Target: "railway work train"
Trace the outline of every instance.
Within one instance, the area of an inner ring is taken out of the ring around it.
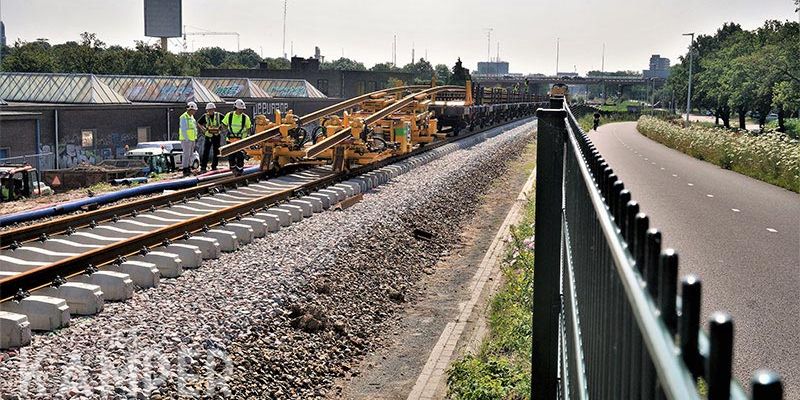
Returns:
[[[545,101],[534,96],[514,94],[500,88],[484,89],[476,91],[468,81],[466,86],[402,86],[369,93],[337,104],[304,116],[297,116],[290,110],[284,114],[276,110],[272,121],[265,115],[255,115],[255,134],[242,140],[225,145],[219,150],[223,156],[244,150],[250,157],[260,161],[261,170],[276,171],[290,165],[332,165],[334,171],[345,171],[354,166],[364,165],[398,155],[407,154],[415,148],[444,138],[449,135],[458,135],[462,129],[473,130],[533,114],[537,106]]]

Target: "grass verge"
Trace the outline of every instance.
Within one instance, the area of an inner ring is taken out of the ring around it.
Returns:
[[[532,197],[524,207],[523,216],[519,224],[511,227],[512,241],[507,245],[505,258],[502,267],[504,283],[498,293],[490,300],[488,318],[489,333],[475,354],[468,354],[452,363],[448,371],[448,397],[454,399],[474,400],[483,399],[528,399],[530,395],[531,352],[532,328],[531,314],[533,263],[534,257],[533,246],[535,201]]]
[[[637,123],[638,131],[653,140],[698,159],[710,162],[719,166],[796,192],[800,192],[800,142],[786,135],[778,133],[754,134],[724,129],[692,125],[687,128],[682,127],[679,122],[673,123],[649,116],[642,116]]]

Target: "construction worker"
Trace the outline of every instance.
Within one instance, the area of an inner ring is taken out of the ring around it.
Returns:
[[[180,116],[179,133],[178,135],[181,142],[182,152],[182,161],[181,165],[184,177],[191,175],[191,161],[196,147],[197,133],[196,121],[194,115],[198,108],[196,103],[191,101],[187,103],[186,112]]]
[[[237,99],[234,103],[235,110],[227,113],[223,119],[223,124],[227,129],[227,143],[232,143],[236,141],[241,140],[247,137],[252,126],[251,118],[244,112],[245,108],[245,104],[241,99]],[[229,155],[228,159],[231,171],[236,175],[241,175],[244,168],[244,151],[239,151]]]
[[[201,116],[197,122],[199,130],[203,133],[204,139],[204,143],[201,160],[201,174],[207,171],[209,152],[212,152],[211,167],[212,171],[217,169],[220,143],[220,130],[223,118],[222,114],[216,111],[216,106],[212,101],[206,104],[206,113]]]

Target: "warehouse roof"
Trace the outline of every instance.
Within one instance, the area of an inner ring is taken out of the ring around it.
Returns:
[[[271,96],[247,78],[197,78],[201,83],[219,96],[225,98],[269,98]]]
[[[119,92],[131,101],[142,102],[176,103],[194,101],[198,103],[215,102],[224,102],[221,98],[193,77],[172,77],[150,76],[120,75],[98,75],[98,78],[112,88]]]
[[[304,79],[270,79],[250,78],[251,81],[265,92],[272,97],[289,98],[325,98],[328,97]]]
[[[92,74],[37,73],[0,72],[0,98],[10,101],[27,102],[54,103],[107,104],[125,104],[130,102],[123,95],[112,89]]]

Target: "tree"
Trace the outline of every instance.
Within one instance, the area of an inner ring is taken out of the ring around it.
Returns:
[[[401,70],[395,66],[391,63],[387,62],[388,63],[378,63],[368,69],[371,71],[376,72],[397,72]]]
[[[325,62],[321,64],[320,68],[326,70],[336,70],[359,71],[365,71],[367,70],[363,63],[352,60],[348,58],[343,57],[338,59],[331,62]]]
[[[287,70],[291,68],[291,64],[290,61],[284,58],[271,58],[267,57],[263,61],[268,69],[281,70]]]
[[[415,83],[420,84],[425,83],[429,83],[434,74],[433,68],[429,62],[423,58],[420,58],[418,62],[411,64],[412,63],[405,65],[401,71],[412,74],[412,78]]]
[[[434,67],[436,75],[438,84],[445,84],[449,82],[452,75],[452,73],[447,65],[443,64],[439,64]]]
[[[466,81],[471,79],[468,69],[463,68],[462,62],[459,57],[452,70],[452,74],[448,83],[452,85],[458,85],[462,86],[466,84]]]
[[[38,40],[34,42],[29,42],[17,41],[2,60],[2,71],[28,72],[55,72],[56,65],[53,54],[50,50],[51,46],[46,40]]]
[[[215,68],[219,67],[226,59],[228,55],[227,51],[219,47],[210,47],[206,48],[201,48],[194,53],[198,56],[198,60],[200,60]]]

